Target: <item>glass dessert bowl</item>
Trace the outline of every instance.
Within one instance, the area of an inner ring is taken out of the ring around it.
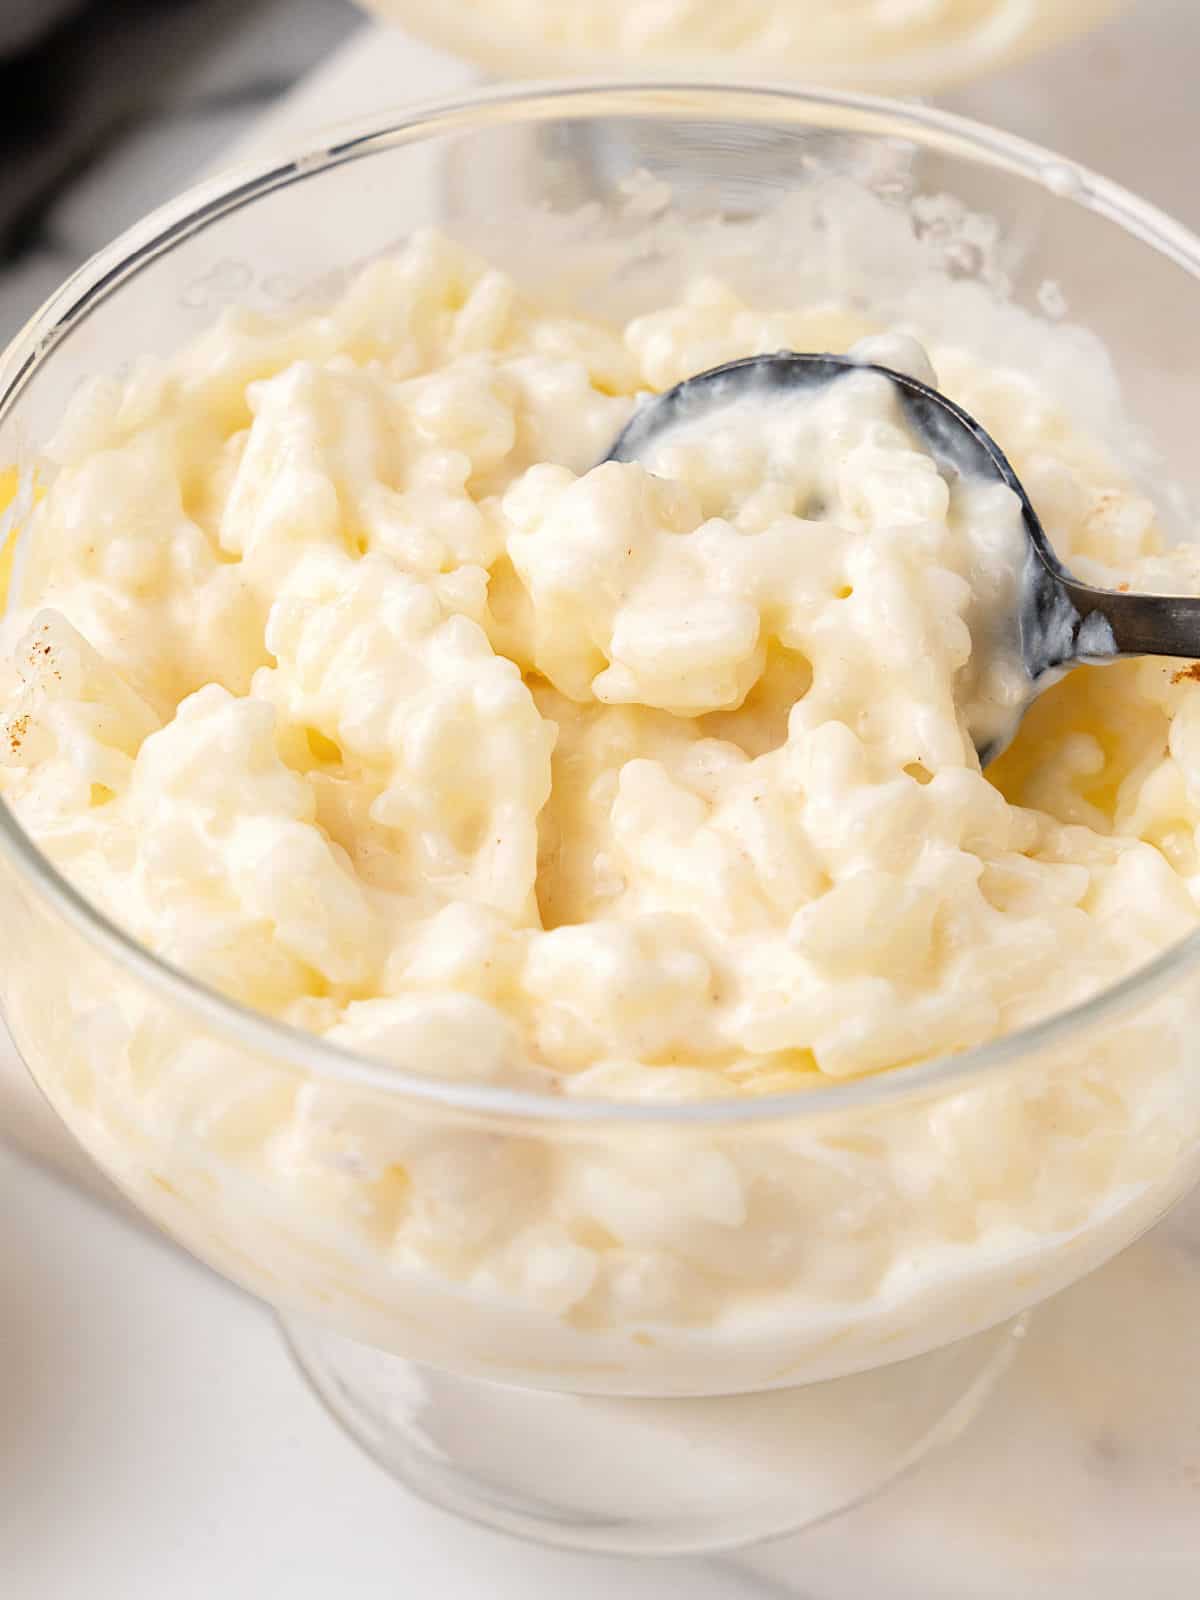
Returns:
[[[725,1547],[794,1530],[867,1494],[966,1421],[1012,1353],[1014,1319],[1130,1244],[1194,1182],[1200,1157],[1199,940],[1156,863],[1189,862],[1189,801],[1157,779],[1113,923],[1126,939],[1110,982],[1080,962],[1065,888],[996,960],[1012,993],[1041,984],[1040,1015],[998,1038],[965,988],[890,1021],[877,986],[854,990],[890,1044],[881,1060],[763,1046],[758,1081],[721,1081],[668,1033],[712,1001],[711,974],[673,947],[573,952],[571,918],[548,918],[532,1017],[548,1059],[581,1014],[600,1033],[619,1012],[659,1041],[633,1073],[608,1050],[588,1084],[504,1064],[474,1024],[485,1002],[415,1020],[405,995],[491,960],[456,913],[406,951],[386,1039],[326,1022],[341,977],[297,926],[325,870],[300,811],[279,832],[283,853],[238,856],[279,960],[260,986],[298,984],[303,1003],[272,1016],[244,978],[257,956],[228,936],[202,938],[223,887],[202,873],[154,950],[127,931],[138,897],[186,879],[201,836],[229,836],[256,808],[242,777],[324,773],[345,759],[313,714],[307,750],[285,772],[255,732],[195,745],[144,802],[138,829],[103,857],[131,895],[104,901],[55,778],[39,811],[24,792],[0,810],[5,928],[3,1010],[30,1071],[76,1138],[147,1215],[193,1252],[279,1309],[294,1351],[332,1411],[396,1476],[440,1503],[513,1532],[598,1549],[673,1551]],[[159,579],[143,564],[147,528],[109,504],[59,496],[60,474],[110,471],[120,429],[162,416],[163,395],[209,395],[237,452],[279,372],[311,385],[313,350],[289,346],[289,327],[336,331],[332,373],[349,381],[431,326],[470,359],[487,350],[501,279],[457,253],[475,246],[535,300],[538,360],[558,359],[570,306],[611,321],[710,314],[715,292],[677,304],[699,271],[761,305],[837,305],[850,322],[906,326],[1029,381],[1021,416],[1058,398],[1138,488],[1106,533],[1119,544],[1152,516],[1182,526],[1200,478],[1181,392],[1200,362],[1198,241],[1144,204],[1048,153],[946,116],[866,99],[752,88],[602,85],[493,92],[328,137],[286,162],[204,186],[145,222],[80,271],[17,338],[0,366],[0,460],[15,471],[13,593],[37,577],[39,531],[52,525],[132,595]],[[53,734],[88,818],[118,800],[148,716],[57,623],[35,619],[20,667],[33,698],[5,722],[6,760],[22,769]],[[1053,780],[1101,807],[1137,768],[1116,724],[1159,728],[1186,765],[1191,684],[1139,664],[1114,669],[1111,730],[1103,674],[1068,692],[1102,719]],[[444,156],[501,174],[537,127],[568,148],[575,134],[651,126],[662,169],[610,173],[546,161],[522,171],[522,203],[454,210],[454,246],[414,234],[442,221]],[[911,964],[914,929],[877,904],[819,932],[841,963]],[[603,340],[582,357],[590,393],[551,388],[543,419],[598,417],[585,468],[624,390]],[[182,469],[171,502],[185,532],[169,560],[228,585],[238,562],[205,549],[206,485]],[[162,621],[163,662],[229,644],[200,603]],[[424,297],[404,328],[356,274],[378,261]],[[310,474],[298,499],[253,502],[286,529],[309,528],[327,500]],[[138,370],[203,337],[175,390]],[[237,697],[213,686],[190,696],[190,719],[223,719]],[[283,627],[245,671],[276,670],[293,648]],[[1034,795],[1019,739],[997,781]],[[1050,467],[1036,481],[1043,510],[1071,495]],[[370,560],[373,529],[363,520],[342,563]],[[228,806],[227,821],[194,828],[190,805]],[[283,405],[280,462],[304,454]],[[911,762],[906,805],[940,780]],[[205,333],[228,306],[250,308],[234,332]],[[1017,908],[1028,887],[1019,873],[992,894]],[[107,766],[78,765],[83,739],[106,746]],[[423,427],[441,428],[444,398],[422,403]],[[493,436],[470,408],[458,438]],[[652,339],[670,383],[678,347]],[[1141,671],[1170,713],[1138,700]],[[829,1026],[865,1022],[847,1005]]]

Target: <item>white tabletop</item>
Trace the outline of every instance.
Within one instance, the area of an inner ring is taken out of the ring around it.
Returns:
[[[43,1164],[0,1150],[0,1420],[0,1596],[36,1600],[211,1600],[334,1600],[542,1597],[725,1597],[772,1593],[832,1600],[1192,1600],[1200,1589],[1200,1204],[1041,1314],[1002,1396],[955,1449],[876,1502],[803,1537],[728,1563],[620,1564],[535,1550],[454,1522],[408,1498],[338,1433],[292,1371],[265,1311],[149,1235],[120,1208],[95,1203],[105,1192],[0,1054],[0,1123]],[[1194,0],[1143,0],[1134,18],[1065,59],[1049,58],[1023,77],[972,90],[972,107],[1092,162],[1200,222],[1192,165],[1200,19]],[[385,31],[364,31],[233,153],[239,157],[282,146],[303,129],[468,83],[464,66]]]

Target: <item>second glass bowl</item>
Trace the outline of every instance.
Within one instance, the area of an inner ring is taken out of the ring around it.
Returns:
[[[743,0],[739,7],[683,3],[647,4],[645,0],[359,0],[366,8],[498,77],[580,74],[647,76],[664,73],[725,78],[733,71],[818,86],[900,95],[933,93],[1003,68],[1083,33],[1119,10],[1128,0],[946,0],[901,8],[884,0]]]

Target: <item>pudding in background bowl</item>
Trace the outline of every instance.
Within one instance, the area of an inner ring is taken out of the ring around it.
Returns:
[[[495,75],[515,77],[586,73],[742,75],[899,94],[928,93],[998,70],[1085,31],[1120,10],[1123,0],[745,0],[736,7],[709,0],[449,0],[361,0],[368,8]]]
[[[979,772],[956,689],[972,648],[971,599],[1005,574],[1005,507],[964,503],[868,384],[804,421],[806,478],[788,478],[737,438],[644,468],[596,465],[642,395],[727,358],[782,346],[846,348],[886,332],[1009,448],[1064,554],[1103,581],[1190,587],[1193,558],[1168,547],[1197,470],[1164,393],[1190,355],[1193,241],[1155,213],[1047,155],[933,114],[769,91],[600,88],[494,95],[372,130],[153,219],[64,290],[6,359],[0,441],[18,471],[5,733],[6,1014],[31,1071],[78,1138],[145,1210],[200,1255],[279,1306],[326,1399],[392,1469],[443,1501],[520,1532],[616,1548],[699,1548],[787,1530],[875,1486],[968,1412],[998,1354],[989,1331],[1109,1257],[1156,1219],[1195,1176],[1200,1120],[1194,1013],[1195,684],[1154,662],[1077,675],[1040,705],[993,781]],[[556,205],[555,172],[528,212],[483,211],[439,234],[430,151],[495,162],[511,137],[594,124],[652,126],[690,187],[628,172],[582,207]],[[582,1395],[605,1426],[705,1433],[710,1468],[666,1511],[619,1467],[581,1485],[516,1455],[535,1415],[575,1415]],[[816,1405],[848,1451],[832,1500],[796,1502],[792,1461],[729,1498],[728,1465],[786,1410],[800,1451]],[[708,150],[761,131],[792,147],[803,185],[749,169],[734,213],[705,197]],[[459,1424],[486,1402],[513,1475],[472,1461]],[[1140,322],[1091,268],[1135,269],[1160,322]]]

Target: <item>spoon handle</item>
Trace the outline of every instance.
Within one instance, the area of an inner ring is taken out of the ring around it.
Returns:
[[[1200,598],[1132,593],[1096,589],[1062,575],[1059,582],[1082,620],[1077,638],[1080,658],[1104,658],[1114,653],[1129,656],[1164,656],[1200,659]],[[1107,646],[1105,623],[1111,631],[1112,646]]]

